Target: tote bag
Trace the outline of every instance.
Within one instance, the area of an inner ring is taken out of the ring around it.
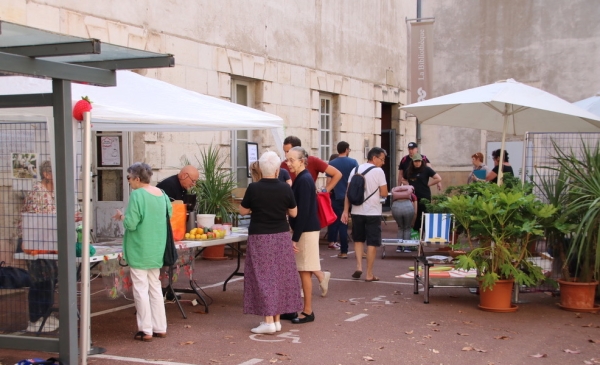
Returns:
[[[320,227],[323,228],[330,225],[336,221],[337,217],[331,206],[331,201],[330,194],[326,192],[318,192],[317,195],[317,199],[318,215],[320,223]]]

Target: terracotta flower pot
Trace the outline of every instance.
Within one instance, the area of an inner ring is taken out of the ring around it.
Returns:
[[[600,306],[595,305],[594,301],[595,299],[595,292],[598,285],[597,281],[588,283],[580,282],[573,282],[561,280],[558,280],[560,287],[560,307],[565,310],[581,312],[596,312],[600,310]]]
[[[492,288],[484,289],[480,287],[479,294],[480,292],[480,303],[479,308],[486,311],[497,312],[515,312],[519,307],[511,303],[514,280],[510,280],[498,280]]]
[[[224,251],[225,245],[216,245],[218,246],[214,246],[206,247],[202,252],[202,257],[203,259],[216,261],[221,260],[225,260],[228,258],[224,256]]]

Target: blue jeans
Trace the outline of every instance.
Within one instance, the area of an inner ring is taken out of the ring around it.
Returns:
[[[343,212],[344,204],[344,200],[332,200],[332,206],[333,210],[337,217],[336,221],[328,227],[328,242],[338,242],[338,236],[339,234],[340,252],[343,253],[348,253],[348,226],[341,222],[341,216]]]

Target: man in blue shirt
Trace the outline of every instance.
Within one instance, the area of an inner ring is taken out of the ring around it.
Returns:
[[[331,192],[332,207],[337,217],[336,221],[328,228],[329,249],[336,249],[339,235],[340,252],[337,258],[347,259],[348,247],[348,237],[347,232],[348,228],[347,224],[342,223],[340,219],[344,208],[344,201],[348,184],[349,177],[352,170],[358,167],[358,163],[355,159],[348,157],[350,152],[349,143],[342,141],[337,144],[337,149],[339,156],[328,163],[342,173],[342,177]],[[331,178],[328,175],[328,180]]]

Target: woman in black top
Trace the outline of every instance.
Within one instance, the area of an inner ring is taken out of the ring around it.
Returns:
[[[431,200],[431,191],[430,187],[437,184],[442,181],[442,178],[432,169],[423,163],[421,155],[417,153],[412,156],[412,162],[404,174],[404,181],[414,187],[414,192],[418,199],[417,215],[413,227],[414,229],[419,230],[421,226],[422,213],[427,211],[426,210],[425,204],[421,202],[421,199],[426,199]]]
[[[304,306],[301,316],[293,319],[291,323],[305,323],[314,321],[315,317],[312,308],[312,273],[316,276],[320,283],[321,293],[324,297],[327,292],[330,273],[321,271],[319,252],[319,239],[320,225],[317,214],[316,187],[312,177],[306,168],[308,156],[305,150],[301,147],[294,147],[287,152],[287,162],[290,172],[297,174],[293,183],[292,188],[298,207],[298,215],[294,218],[290,216],[290,225],[293,231],[292,240],[297,248],[296,263],[301,279],[304,296]]]
[[[494,163],[495,167],[486,175],[486,180],[493,183],[497,183],[497,179],[499,170],[501,149],[498,149],[492,152],[492,156]],[[512,175],[514,175],[513,169],[509,162],[508,152],[504,150],[504,157],[502,165],[502,170],[503,174],[509,173]]]
[[[244,215],[251,214],[245,264],[244,293],[244,313],[265,316],[265,321],[251,331],[258,334],[274,333],[281,330],[280,313],[296,312],[302,308],[295,258],[295,247],[293,246],[286,216],[295,217],[297,213],[296,203],[292,190],[287,183],[279,181],[277,177],[281,161],[275,152],[264,152],[259,161],[262,176],[260,180],[249,185],[241,203],[240,214]]]

